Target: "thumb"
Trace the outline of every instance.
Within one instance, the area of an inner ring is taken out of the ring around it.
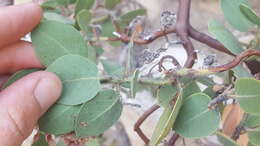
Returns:
[[[17,81],[7,88],[3,90],[0,94],[0,108],[1,106],[0,115],[0,145],[16,146],[21,145],[24,140],[29,136],[36,124],[41,115],[57,100],[61,93],[62,84],[58,77],[52,73],[43,71],[39,71],[28,75],[24,77]]]

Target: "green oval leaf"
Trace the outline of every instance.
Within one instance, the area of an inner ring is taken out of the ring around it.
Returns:
[[[75,8],[75,13],[76,17],[77,15],[80,11],[84,9],[88,10],[92,8],[95,3],[95,0],[77,0]]]
[[[220,119],[220,113],[213,110],[208,109],[208,104],[211,100],[210,97],[203,93],[197,93],[190,96],[185,100],[177,118],[174,126],[173,127],[176,132],[177,133],[186,138],[198,138],[210,135],[216,131],[219,125]]]
[[[221,143],[223,146],[239,146],[236,142],[227,136],[220,132],[215,133],[217,134],[218,139]]]
[[[260,81],[252,78],[242,78],[238,80],[237,80],[235,84],[235,88],[236,98],[237,98],[242,109],[246,112],[252,114],[260,115],[260,110],[259,106],[260,100]]]
[[[40,118],[39,123],[39,130],[49,134],[59,135],[68,133],[74,130],[74,122],[76,118],[80,108],[80,106],[68,106],[59,104],[55,104]]]
[[[105,131],[113,125],[119,118],[121,114],[122,110],[122,105],[119,98],[117,96],[114,90],[103,90],[93,99],[83,105],[79,113],[79,115],[76,121],[75,130],[76,134],[78,137],[97,136]]]
[[[142,9],[138,9],[128,12],[120,17],[121,22],[127,24],[129,24],[132,20],[138,16],[146,15],[146,9],[140,8]]]
[[[260,18],[248,5],[242,4],[240,6],[240,10],[248,20],[257,25],[260,26]]]
[[[9,86],[16,81],[25,76],[33,72],[39,71],[41,69],[23,69],[25,70],[21,70],[12,75],[4,84],[2,88],[3,89]]]
[[[71,25],[75,23],[71,20],[70,20],[63,16],[54,12],[44,12],[43,17],[47,20],[55,21],[60,22],[66,24],[70,24]]]
[[[149,143],[149,146],[155,146],[163,140],[168,134],[172,128],[173,125],[176,119],[180,109],[182,105],[182,91],[179,91],[176,96],[177,99],[175,103],[174,107],[173,107],[170,105],[165,108],[163,113],[160,118],[156,126],[151,139]]]
[[[88,56],[88,50],[86,46],[85,42],[83,38],[77,30],[70,25],[67,25],[59,22],[53,21],[43,21],[32,33],[32,43],[36,50],[36,54],[39,58],[42,64],[46,66],[50,64],[55,60],[60,57],[69,54],[77,54],[86,57]]]
[[[105,7],[108,9],[112,9],[123,0],[105,0]]]
[[[232,26],[238,30],[243,32],[248,30],[252,25],[245,17],[241,12],[239,8],[240,4],[243,4],[249,6],[247,0],[221,0],[221,7],[223,12],[226,19]]]
[[[80,29],[86,33],[88,32],[88,24],[90,23],[92,15],[88,10],[82,9],[84,10],[82,10],[78,13],[76,17],[77,21],[78,26],[79,24]]]
[[[157,98],[159,105],[165,108],[169,106],[170,102],[171,101],[172,101],[175,96],[176,95],[178,90],[176,86],[170,85],[165,85],[161,87],[160,87],[157,92]]]
[[[74,105],[81,104],[94,98],[101,88],[100,82],[98,76],[98,70],[96,64],[88,60],[88,59],[78,55],[66,55],[62,57],[61,57],[54,62],[50,65],[48,67],[46,70],[52,72],[56,73],[60,78],[63,84],[63,89],[62,94],[58,101],[57,102],[62,104],[69,105]]]
[[[138,82],[139,70],[135,70],[135,71],[131,80],[130,85],[130,94],[132,98],[136,98],[135,97],[137,90],[138,86]]]
[[[231,32],[226,29],[223,25],[218,22],[214,20],[210,20],[208,24],[208,29],[211,34],[227,48],[233,53],[235,54],[239,54],[244,51],[244,50],[241,45],[238,41],[233,35]]]

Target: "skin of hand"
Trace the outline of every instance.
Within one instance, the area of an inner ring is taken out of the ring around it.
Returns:
[[[30,135],[38,120],[57,99],[60,96],[62,88],[62,83],[56,75],[52,73],[44,71],[39,71],[30,74],[22,78],[0,92],[0,146],[20,146],[26,138]],[[43,68],[36,56],[33,48],[30,43],[21,40],[19,39],[29,32],[39,24],[42,16],[42,9],[37,4],[31,3],[14,6],[0,7],[0,86],[6,81],[10,74],[12,74],[19,70],[29,68]]]

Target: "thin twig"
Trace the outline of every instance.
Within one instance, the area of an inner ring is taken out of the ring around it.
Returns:
[[[142,114],[141,118],[140,116],[139,118],[135,124],[134,127],[134,129],[140,137],[144,142],[146,144],[148,144],[150,140],[147,138],[147,137],[142,131],[140,127],[143,122],[155,111],[160,108],[160,106],[155,104]]]
[[[176,27],[176,32],[179,37],[180,37],[183,46],[186,51],[188,57],[184,65],[184,67],[189,68],[191,68],[195,62],[196,58],[197,60],[197,55],[195,51],[192,43],[190,39],[189,38],[188,27],[190,26],[189,23],[189,19],[190,7],[191,3],[190,0],[179,0],[179,4],[177,16]]]
[[[174,146],[176,142],[180,136],[176,133],[174,133],[169,140],[166,145],[167,146]]]

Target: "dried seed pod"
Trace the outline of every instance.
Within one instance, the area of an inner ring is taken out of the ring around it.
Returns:
[[[216,56],[214,55],[209,55],[205,57],[203,61],[203,65],[209,66],[213,65],[216,61]]]
[[[160,21],[161,25],[164,29],[167,29],[171,27],[176,23],[176,19],[177,17],[175,13],[169,11],[166,11],[162,12]]]

